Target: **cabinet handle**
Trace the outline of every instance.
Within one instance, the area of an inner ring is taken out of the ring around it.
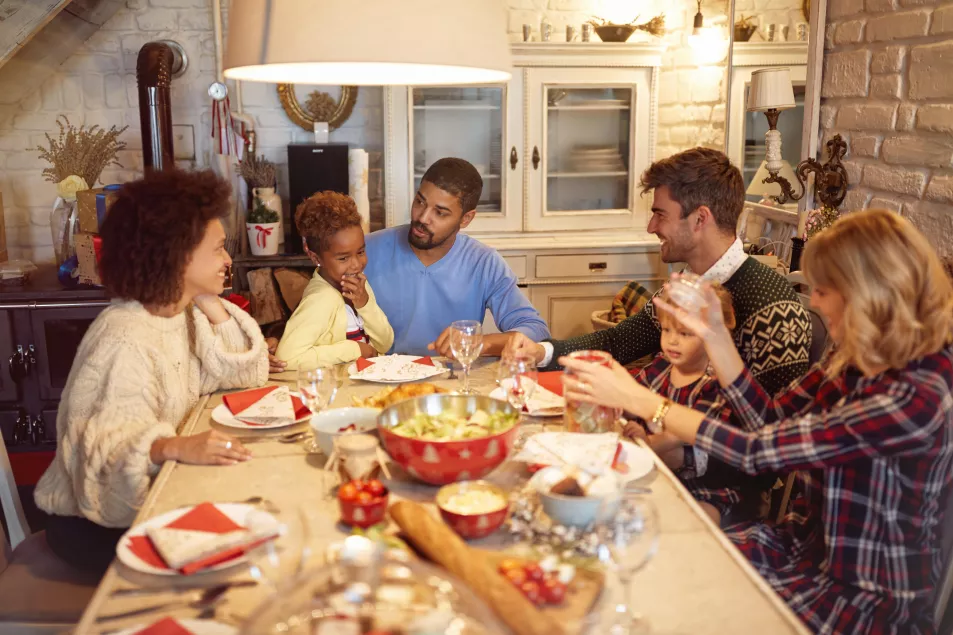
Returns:
[[[532,157],[532,161],[534,170],[538,169],[539,164],[541,159],[539,151],[537,146],[534,146]]]
[[[594,272],[605,271],[607,268],[607,262],[589,262],[589,268],[590,272]]]
[[[25,379],[28,371],[26,356],[22,345],[17,345],[17,350],[9,359],[9,372],[12,379],[15,383],[19,383]]]
[[[511,170],[515,170],[517,166],[518,162],[518,157],[516,149],[514,145],[511,149],[510,157],[509,161],[510,161]]]

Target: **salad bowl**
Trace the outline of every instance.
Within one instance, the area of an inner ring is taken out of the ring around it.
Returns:
[[[479,395],[433,394],[400,402],[383,410],[378,417],[378,432],[385,449],[392,459],[416,479],[430,484],[439,485],[482,478],[491,472],[505,461],[518,435],[519,412],[506,402]]]

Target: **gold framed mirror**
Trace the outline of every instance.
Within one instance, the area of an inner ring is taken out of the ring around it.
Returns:
[[[327,122],[330,130],[338,129],[351,115],[357,99],[358,91],[358,86],[342,86],[340,96],[336,99],[328,93],[315,90],[308,93],[303,105],[300,100],[293,84],[277,84],[277,90],[282,108],[290,119],[297,125],[309,132],[313,131],[315,122]]]

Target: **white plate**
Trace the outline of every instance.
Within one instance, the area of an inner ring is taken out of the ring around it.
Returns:
[[[234,416],[225,404],[221,404],[214,408],[211,414],[213,421],[227,427],[237,428],[247,430],[264,430],[284,427],[310,421],[311,414],[304,416],[293,422],[289,423],[258,425],[252,425],[238,419]]]
[[[430,378],[448,372],[441,362],[432,358],[434,367],[413,362],[423,356],[403,355],[387,355],[373,358],[373,364],[362,371],[358,372],[356,362],[351,364],[348,368],[349,377],[353,379],[379,383],[406,383]]]
[[[170,511],[150,519],[132,527],[122,536],[117,545],[117,558],[124,564],[137,571],[150,574],[164,576],[181,576],[177,570],[157,568],[142,560],[131,551],[127,544],[129,538],[135,536],[146,536],[146,529],[150,527],[162,527],[174,521],[195,507],[189,506]],[[250,513],[255,512],[264,516],[266,513],[252,505],[237,503],[216,503],[215,505],[220,511],[237,524],[241,526],[247,526],[246,519]],[[206,572],[217,571],[232,567],[245,562],[246,558],[242,556],[238,558],[215,565],[191,575],[200,575]],[[278,521],[271,516],[277,526]]]
[[[621,441],[625,460],[628,467],[628,473],[617,472],[622,479],[626,483],[637,480],[651,473],[654,468],[654,462],[652,457],[648,451],[629,441]]]
[[[534,417],[559,417],[563,416],[565,408],[549,408],[535,413],[524,411],[524,414]],[[489,397],[503,401],[507,401],[506,395],[504,390],[502,387],[498,387],[488,394]]]
[[[239,632],[237,628],[233,626],[210,620],[186,619],[176,618],[180,625],[195,635],[235,635]],[[111,635],[134,635],[155,623],[155,622],[138,625],[134,627],[115,632]]]

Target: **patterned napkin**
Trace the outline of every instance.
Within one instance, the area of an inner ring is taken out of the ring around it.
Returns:
[[[257,420],[253,408],[265,398],[283,400],[287,399],[292,409],[291,415],[287,413],[282,402],[281,406],[286,416],[290,418],[289,423],[296,421],[310,414],[310,410],[306,407],[298,396],[291,394],[287,386],[266,386],[266,387],[223,395],[223,402],[232,414],[241,421],[250,425],[267,425],[275,423],[274,421],[262,423]],[[271,396],[274,392],[279,392],[279,396]]]
[[[412,381],[434,376],[438,371],[431,357],[416,357],[405,355],[388,355],[371,359],[359,358],[355,363],[357,372],[352,377],[359,379],[374,381]]]
[[[544,432],[531,436],[514,460],[531,464],[562,465],[564,462],[579,467],[583,470],[595,474],[601,474],[610,469],[614,461],[619,443],[619,435],[615,433],[591,434],[563,432]]]
[[[136,632],[135,635],[193,635],[193,632],[187,629],[183,626],[175,618],[167,617],[159,621],[154,623],[150,626]]]
[[[565,408],[565,401],[563,397],[547,389],[538,382],[523,408],[524,411],[532,416],[546,416],[562,414]],[[514,381],[510,379],[501,382],[501,386],[493,391],[489,396],[507,401],[507,392],[513,385]]]
[[[252,531],[235,523],[212,503],[207,502],[198,505],[174,521],[163,527],[147,527],[145,536],[131,536],[127,547],[141,560],[154,567],[162,569],[176,569],[185,575],[237,558],[252,548],[276,536],[277,527],[263,527]]]

